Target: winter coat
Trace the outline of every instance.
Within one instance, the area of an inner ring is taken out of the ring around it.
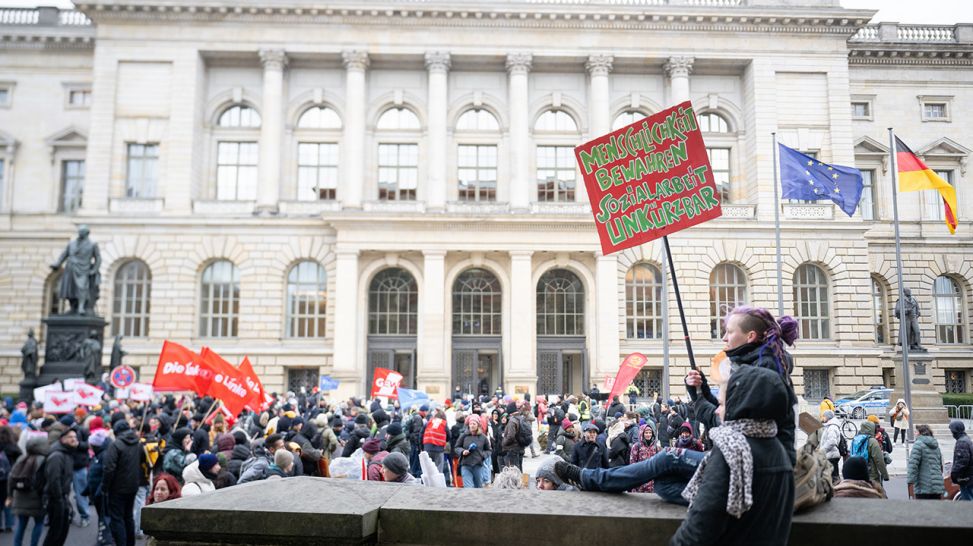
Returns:
[[[189,453],[185,451],[180,447],[176,446],[165,454],[163,464],[163,470],[181,480],[182,473],[187,464],[186,462],[186,458]]]
[[[607,454],[610,468],[620,467],[629,464],[629,460],[631,448],[631,443],[628,434],[623,432],[614,436],[610,443]]]
[[[907,467],[907,483],[914,484],[914,494],[936,494],[941,495],[945,492],[942,474],[942,455],[937,441],[933,436],[920,435],[915,438],[915,443],[909,456]]]
[[[26,443],[26,455],[20,458],[13,466],[11,470],[11,475],[31,475],[41,479],[37,474],[44,471],[43,467],[48,447],[46,438],[32,438]],[[44,518],[45,510],[42,497],[42,490],[17,491],[13,490],[13,480],[8,480],[7,489],[8,497],[12,496],[12,510],[14,515]]]
[[[963,484],[973,478],[973,443],[967,434],[960,434],[956,441],[954,448],[953,461],[950,475],[953,482],[957,484]]]
[[[138,490],[142,474],[140,464],[144,458],[143,451],[139,443],[139,439],[133,430],[129,429],[121,433],[107,448],[103,461],[104,467],[103,489],[107,495],[126,495],[135,494]]]
[[[876,425],[869,421],[864,421],[860,427],[859,434],[864,434],[869,436],[867,443],[869,480],[879,483],[890,480],[885,462],[882,448],[875,436]]]
[[[88,472],[86,489],[81,493],[92,499],[94,504],[98,505],[94,499],[103,495],[104,460],[107,450],[109,444],[107,443],[97,447],[92,447],[93,454]]]
[[[342,457],[350,457],[362,444],[366,440],[370,437],[370,431],[363,426],[356,426],[349,437],[348,441],[346,443],[342,452]]]
[[[654,435],[651,442],[646,442],[643,435],[646,428],[651,428],[654,432],[655,428],[648,424],[639,427],[639,441],[632,446],[628,463],[632,464],[647,460],[659,452],[660,448],[657,438]],[[654,492],[654,481],[650,481],[633,489],[632,492],[645,493],[650,493]]]
[[[214,483],[210,479],[205,476],[199,468],[199,461],[197,460],[186,467],[183,472],[183,477],[185,484],[182,489],[182,496],[185,497],[198,495],[216,490]]]
[[[395,436],[386,438],[386,444],[384,449],[390,453],[398,451],[407,457],[407,458],[411,456],[411,444],[405,433],[401,433]]]
[[[467,433],[460,436],[455,442],[454,455],[460,458],[460,466],[474,467],[475,468],[482,466],[484,461],[490,458],[491,452],[489,446],[487,437],[482,433],[475,435]],[[462,455],[464,450],[469,450],[469,454],[465,456]],[[475,449],[469,449],[475,444]]]
[[[294,435],[291,441],[297,443],[301,448],[301,457],[306,460],[314,461],[315,462],[320,461],[323,456],[322,450],[315,449],[311,444],[310,440],[301,431]]]
[[[508,422],[503,432],[501,447],[504,453],[516,453],[523,454],[525,451],[525,447],[519,445],[517,441],[517,434],[520,427],[530,427],[529,423],[519,414],[515,414],[509,418]]]
[[[909,420],[910,412],[908,408],[905,404],[904,400],[900,399],[896,403],[889,411],[890,420],[891,420],[895,429],[908,430],[909,428]],[[899,406],[900,402],[903,406]]]
[[[834,497],[853,498],[873,498],[882,499],[886,498],[885,493],[881,490],[881,486],[873,482],[861,480],[851,480],[845,479],[834,487]]]
[[[381,471],[382,463],[387,455],[390,454],[386,451],[380,451],[373,456],[371,460],[366,463],[366,477],[367,481],[385,481]]]
[[[737,518],[727,512],[730,469],[720,447],[716,447],[707,455],[706,468],[696,495],[685,518],[671,540],[670,545],[730,544],[751,545],[779,545],[788,543],[794,499],[794,485],[793,466],[785,448],[777,438],[763,438],[745,437],[753,456],[752,507]],[[734,372],[726,389],[725,417],[728,422],[743,419],[774,419],[790,407],[789,387],[776,371],[743,366]],[[710,405],[707,400],[700,398],[699,403]]]
[[[251,451],[247,444],[236,444],[233,448],[227,464],[227,469],[235,478],[239,479],[242,463],[251,457]]]
[[[572,464],[584,468],[594,469],[599,468],[609,468],[607,450],[598,442],[590,442],[586,440],[575,445],[572,456]]]
[[[840,458],[840,453],[838,447],[840,442],[841,434],[837,418],[833,418],[824,424],[822,434],[822,438],[818,449],[825,454],[826,458],[830,460]]]
[[[338,439],[333,430],[329,427],[325,427],[319,431],[320,443],[320,448],[324,456],[329,459],[334,458],[335,451],[340,447]]]
[[[577,442],[573,434],[561,428],[555,440],[555,453],[567,462],[571,462]]]
[[[51,447],[44,465],[45,485],[44,496],[46,503],[57,502],[55,503],[66,502],[70,493],[73,476],[73,464],[72,449],[58,441]]]

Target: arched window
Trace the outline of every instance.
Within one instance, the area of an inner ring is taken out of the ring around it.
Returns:
[[[536,150],[537,201],[548,202],[556,201],[570,202],[575,200],[576,184],[576,163],[573,150],[579,137],[577,122],[564,110],[550,109],[541,114],[535,122],[535,139],[538,143]]]
[[[746,304],[749,300],[748,295],[747,277],[742,269],[732,264],[722,263],[715,267],[710,276],[710,327],[712,339],[721,339],[725,332],[724,317],[735,307]]]
[[[648,116],[643,112],[636,110],[626,110],[619,114],[614,120],[612,124],[612,131],[618,130],[646,117]]]
[[[730,133],[729,125],[726,119],[717,113],[711,112],[706,112],[697,115],[700,131],[706,133]]]
[[[131,260],[122,265],[115,274],[113,289],[112,324],[112,335],[122,335],[128,337],[147,337],[149,332],[150,307],[151,299],[151,273],[147,265],[139,260]]]
[[[259,128],[261,124],[261,119],[259,113],[254,109],[245,105],[233,105],[224,110],[219,117],[217,123],[219,127],[234,128]]]
[[[383,200],[416,200],[418,181],[419,137],[420,121],[414,112],[406,108],[394,107],[385,111],[380,117],[377,124],[378,137],[380,141],[378,145],[378,199]]]
[[[239,269],[231,262],[226,260],[220,260],[212,263],[204,270],[201,281],[199,336],[217,338],[236,337],[238,333],[238,326],[240,291]]]
[[[805,339],[830,339],[830,318],[829,289],[827,276],[822,269],[812,264],[803,264],[795,271],[793,281],[795,314],[800,326],[800,336]]]
[[[961,288],[955,280],[947,276],[939,276],[935,281],[933,289],[933,296],[935,304],[935,322],[937,343],[948,344],[964,343],[963,312],[963,298]]]
[[[333,109],[325,106],[312,106],[303,112],[298,120],[295,134],[297,138],[297,199],[303,201],[334,200],[337,192],[340,130],[342,126],[341,120]]]
[[[340,129],[342,125],[340,118],[334,110],[325,106],[313,106],[304,111],[298,120],[297,128],[302,129]]]
[[[561,132],[577,132],[578,128],[574,118],[563,110],[558,110],[552,109],[544,112],[536,119],[534,131]]]
[[[465,270],[456,280],[453,285],[452,306],[453,335],[501,335],[502,305],[502,289],[497,279],[490,271],[480,268]]]
[[[500,128],[496,117],[487,110],[474,108],[464,112],[457,121],[456,136],[459,142],[457,146],[457,179],[458,199],[462,201],[495,201],[498,175],[498,143],[500,136]]]
[[[889,343],[887,308],[887,296],[885,286],[880,280],[873,276],[871,280],[872,305],[873,313],[873,321],[876,343],[881,344]]]
[[[288,273],[287,284],[287,296],[286,337],[293,338],[318,338],[325,337],[325,321],[327,301],[326,273],[323,266],[315,261],[308,260],[297,263]]]
[[[577,336],[584,335],[584,301],[585,297],[583,285],[575,274],[565,269],[553,269],[542,275],[538,283],[536,296],[537,330],[537,336]]]
[[[662,274],[658,268],[650,264],[640,263],[630,268],[625,277],[626,307],[626,337],[630,339],[660,339],[662,335],[662,313],[663,297]]]
[[[382,130],[417,130],[421,128],[420,121],[414,112],[406,108],[400,107],[392,107],[383,112],[378,121],[376,128]]]
[[[369,288],[369,334],[384,335],[413,335],[417,334],[418,298],[418,286],[414,278],[408,271],[398,268],[382,270],[373,279]]]
[[[215,133],[217,137],[216,156],[216,199],[221,200],[254,200],[256,196],[259,154],[259,129],[261,122],[258,112],[249,106],[238,104],[229,107],[219,116]]]
[[[731,156],[736,139],[730,134],[730,127],[725,117],[713,112],[705,112],[697,115],[700,130],[704,133],[708,133],[706,150],[712,170],[712,174],[720,194],[721,202],[728,203],[732,202],[730,180],[731,182]]]
[[[457,121],[456,131],[499,131],[500,127],[496,117],[490,111],[480,108],[473,108],[464,112]]]

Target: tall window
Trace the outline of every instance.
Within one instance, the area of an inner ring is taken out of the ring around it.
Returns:
[[[708,112],[697,115],[700,131],[706,133],[730,133],[729,125],[726,119],[717,113]]]
[[[502,295],[501,285],[492,273],[484,269],[476,268],[464,271],[453,284],[452,309],[453,335],[501,335]]]
[[[473,108],[463,113],[457,121],[456,131],[484,131],[495,132],[500,130],[499,124],[495,116],[485,109],[481,109]]]
[[[704,112],[697,115],[700,131],[706,134],[707,147],[706,149],[712,170],[712,174],[722,203],[732,203],[731,192],[731,160],[732,150],[737,138],[731,133],[730,126],[726,118],[716,112]]]
[[[203,272],[201,285],[199,337],[211,337],[215,338],[236,337],[238,333],[238,327],[240,288],[239,271],[233,263],[225,260],[220,260],[209,265]]]
[[[80,209],[82,202],[85,173],[85,160],[66,160],[62,162],[62,197],[60,205],[61,212],[72,213]]]
[[[796,269],[793,280],[794,292],[795,315],[800,325],[800,336],[805,339],[828,339],[830,335],[830,312],[828,279],[824,271],[820,268],[811,264],[803,264]]]
[[[144,144],[128,143],[127,151],[126,196],[132,198],[156,198],[158,173],[157,169],[158,157],[158,144]]]
[[[936,190],[926,190],[922,192],[924,204],[923,219],[926,220],[940,221],[944,219],[944,206],[941,194]],[[936,174],[951,185],[955,185],[953,181],[953,170],[934,170]]]
[[[536,162],[538,201],[553,201],[570,202],[575,200],[576,182],[576,167],[573,149],[578,139],[578,128],[574,118],[564,111],[555,109],[546,111],[539,116],[534,126],[535,140],[541,143],[536,148]]]
[[[662,307],[663,303],[662,276],[661,271],[654,266],[647,264],[637,264],[627,271],[625,280],[626,300],[626,337],[630,339],[660,339],[662,335]]]
[[[935,322],[937,343],[948,344],[964,343],[963,312],[963,301],[962,292],[957,282],[948,276],[940,276],[935,280],[933,294],[935,305]]]
[[[298,144],[298,199],[306,201],[335,199],[338,182],[338,145],[333,143],[307,143],[303,142]]]
[[[121,335],[129,337],[148,337],[149,327],[151,292],[151,274],[147,265],[139,260],[131,260],[120,267],[115,275],[113,291],[112,335]]]
[[[873,276],[871,280],[872,290],[872,297],[873,319],[876,343],[881,344],[888,343],[889,338],[888,331],[887,302],[886,290],[882,283]]]
[[[536,296],[537,328],[537,336],[561,335],[566,336],[577,336],[584,335],[584,288],[577,276],[572,272],[562,269],[553,269],[542,275],[538,283]]]
[[[644,113],[637,110],[627,110],[617,115],[612,124],[612,131],[614,131],[632,124],[641,119],[642,119],[648,116]]]
[[[866,169],[861,171],[863,182],[863,186],[859,208],[863,220],[875,220],[878,216],[876,211],[876,207],[874,191],[874,185],[875,169]]]
[[[710,327],[712,339],[721,339],[725,332],[725,325],[722,320],[732,309],[748,302],[748,292],[747,279],[743,270],[732,264],[723,263],[716,266],[710,276]]]
[[[418,286],[413,276],[402,268],[384,269],[374,277],[369,288],[369,334],[386,335],[417,335]]]
[[[217,169],[217,186],[216,197],[220,200],[254,200],[256,197],[259,151],[258,139],[261,120],[257,110],[245,105],[233,105],[225,110],[218,118]]]
[[[325,322],[327,298],[326,275],[324,267],[317,262],[308,260],[300,262],[293,267],[288,274],[287,289],[287,303],[286,336],[290,338],[319,338],[325,336]]]
[[[715,181],[720,197],[721,203],[729,203],[730,199],[730,148],[719,148],[707,147],[706,150],[712,170],[712,175]]]
[[[459,145],[457,162],[458,168],[459,199],[465,201],[496,201],[497,174],[497,145]]]
[[[418,144],[379,144],[379,159],[378,196],[380,200],[415,200],[418,180]]]

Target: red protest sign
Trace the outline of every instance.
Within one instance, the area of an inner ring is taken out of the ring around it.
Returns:
[[[379,397],[398,398],[397,390],[403,376],[396,371],[383,368],[375,368],[374,373],[374,378],[371,393],[371,398]]]
[[[204,348],[200,356],[213,372],[213,377],[208,387],[206,394],[222,401],[233,415],[238,415],[244,408],[250,398],[250,391],[247,387],[241,373],[232,365],[217,354],[208,348]]]
[[[717,217],[722,215],[718,192],[692,105],[687,101],[576,147],[575,154],[585,183],[604,255],[639,245]]]
[[[212,377],[212,373],[205,365],[200,355],[176,343],[166,340],[161,351],[155,376],[152,383],[153,387],[156,391],[192,391],[204,396]]]
[[[261,411],[265,405],[264,389],[248,358],[245,355],[239,367],[239,371],[250,393],[246,405],[253,411]]]
[[[615,377],[610,394],[606,402],[606,408],[610,405],[615,396],[621,394],[628,386],[636,376],[648,359],[642,353],[632,353],[624,359]]]

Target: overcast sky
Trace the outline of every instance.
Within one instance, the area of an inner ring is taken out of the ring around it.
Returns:
[[[889,21],[908,23],[953,24],[958,22],[973,23],[973,0],[840,0],[842,7],[853,8],[879,9],[872,22]],[[9,7],[31,7],[39,5],[54,5],[68,8],[72,7],[72,2],[68,0],[0,0],[0,6]],[[485,6],[490,3],[484,0]],[[366,4],[367,0],[360,0]]]

